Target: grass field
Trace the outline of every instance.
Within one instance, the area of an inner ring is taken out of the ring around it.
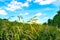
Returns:
[[[14,22],[16,23],[12,22],[8,23],[10,22],[4,22],[6,23],[1,23],[0,26],[0,40],[60,40],[60,32],[58,27],[50,26],[37,24],[32,24],[18,23]]]

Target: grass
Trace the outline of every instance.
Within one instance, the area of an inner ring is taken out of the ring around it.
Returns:
[[[52,26],[43,25],[37,24],[24,24],[26,23],[22,24],[24,23],[11,22],[5,22],[7,21],[3,22],[1,26],[0,27],[0,40],[60,40],[60,31],[58,30],[59,28]]]

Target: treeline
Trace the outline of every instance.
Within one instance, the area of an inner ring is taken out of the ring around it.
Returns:
[[[55,26],[60,27],[60,9],[55,16],[54,15],[53,19],[48,19],[48,23],[44,23],[46,26],[46,24],[50,26]]]

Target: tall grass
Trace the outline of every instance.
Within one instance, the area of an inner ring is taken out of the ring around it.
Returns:
[[[0,25],[0,40],[60,40],[60,32],[57,27],[49,26],[37,24],[26,24],[14,22],[6,22],[6,20],[4,24],[3,22],[1,27]]]

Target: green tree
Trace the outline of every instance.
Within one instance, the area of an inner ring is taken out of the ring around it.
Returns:
[[[56,26],[60,27],[60,9],[54,17],[53,20],[53,24]]]
[[[52,25],[52,19],[48,19],[48,25]]]

